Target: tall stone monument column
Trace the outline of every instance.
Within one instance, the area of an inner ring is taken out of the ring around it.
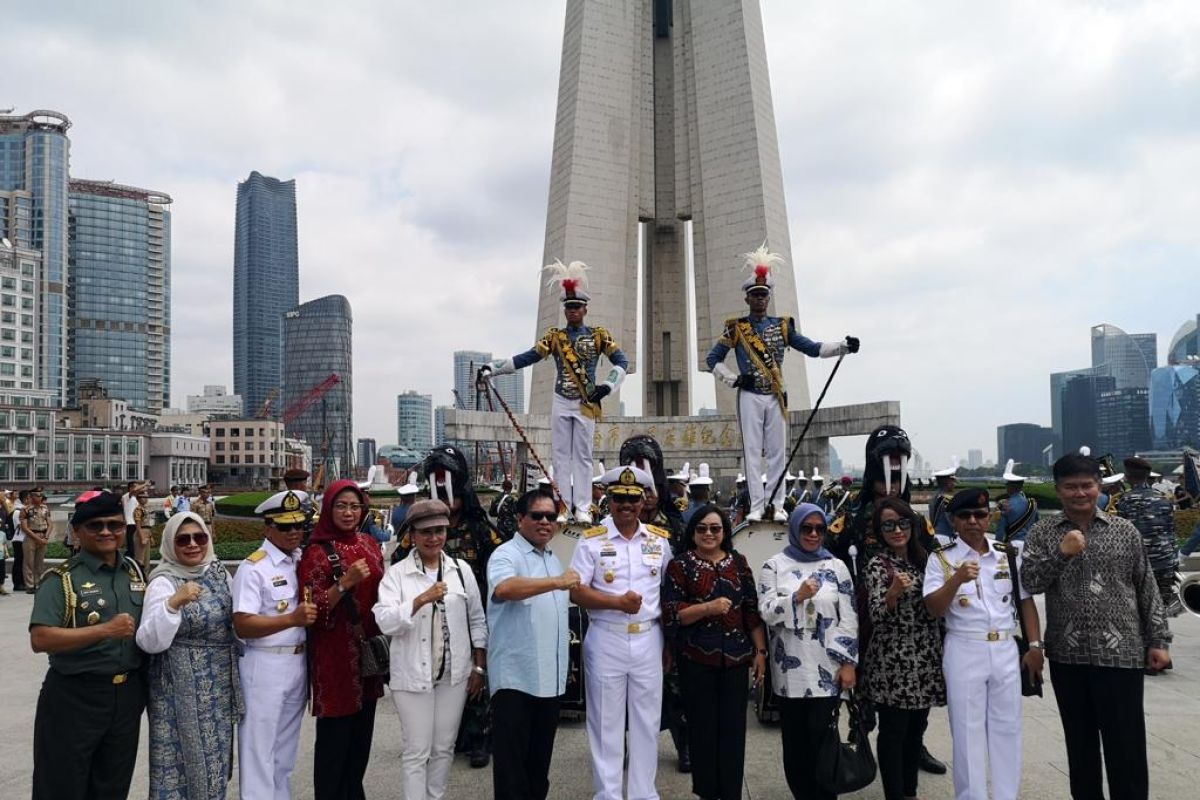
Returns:
[[[564,36],[543,263],[558,258],[588,262],[592,299],[587,322],[610,328],[642,376],[644,414],[668,417],[689,415],[692,389],[688,360],[685,221],[693,223],[696,337],[701,364],[724,318],[744,313],[739,256],[764,242],[791,262],[790,238],[758,0],[568,0]],[[783,363],[793,409],[809,406],[804,359],[795,354]],[[794,275],[790,269],[777,272],[772,314],[798,317]],[[534,368],[530,412],[549,413],[553,369],[545,361]],[[536,334],[563,322],[556,289],[542,285]],[[644,299],[642,363],[636,350],[639,237],[643,244],[641,286]],[[721,413],[733,413],[733,392],[717,390]]]

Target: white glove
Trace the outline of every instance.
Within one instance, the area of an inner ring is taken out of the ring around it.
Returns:
[[[819,358],[827,358],[836,357],[849,353],[849,347],[845,341],[839,341],[837,342],[823,342],[820,346]]]
[[[728,387],[733,387],[737,379],[737,375],[722,363],[717,363],[712,370],[713,375]]]
[[[494,360],[485,366],[495,375],[503,375],[515,373],[512,358]]]

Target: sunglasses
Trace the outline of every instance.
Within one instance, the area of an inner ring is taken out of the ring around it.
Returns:
[[[83,524],[84,530],[91,534],[98,534],[105,531],[114,534],[124,533],[126,529],[125,524],[123,520],[89,520]]]
[[[622,495],[610,495],[610,504],[635,504],[641,501],[644,498],[641,496],[620,494]]]
[[[303,523],[290,523],[288,524],[277,524],[274,526],[276,530],[282,533],[288,533],[298,531],[303,529]]]
[[[187,534],[179,534],[174,539],[175,547],[185,547],[194,544],[202,547],[207,545],[209,541],[209,534],[202,532]]]
[[[536,522],[544,522],[555,521],[557,518],[557,512],[554,512],[529,512],[526,516],[530,519]]]
[[[565,304],[564,307],[567,310],[579,310],[585,308],[585,304],[577,303],[572,304]]]
[[[905,518],[895,520],[888,520],[880,523],[880,527],[883,532],[889,533],[894,532],[898,529],[907,531],[912,529],[912,521]]]
[[[965,520],[968,519],[972,519],[980,520],[988,518],[990,514],[989,510],[979,509],[974,510],[966,510],[955,512],[955,517]]]
[[[704,534],[721,535],[724,533],[724,528],[721,523],[711,525],[699,524],[695,527],[694,532],[697,535],[706,535]]]
[[[798,527],[801,534],[811,534],[809,533],[824,534],[827,532],[827,526],[823,524],[803,524]]]

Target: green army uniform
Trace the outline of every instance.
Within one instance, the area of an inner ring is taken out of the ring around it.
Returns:
[[[137,756],[141,716],[146,703],[143,656],[132,637],[124,640],[108,639],[74,651],[49,654],[49,668],[38,700],[34,726],[34,753],[33,800],[98,800],[127,797]],[[122,556],[114,568],[92,553],[84,551],[46,573],[35,597],[29,626],[81,628],[106,622],[123,612],[139,623],[146,583],[142,571],[133,560]]]

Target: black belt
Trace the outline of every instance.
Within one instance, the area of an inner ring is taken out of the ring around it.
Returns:
[[[57,670],[52,670],[59,678],[99,685],[123,685],[135,681],[142,673],[137,669],[115,674],[83,673],[68,674]]]

